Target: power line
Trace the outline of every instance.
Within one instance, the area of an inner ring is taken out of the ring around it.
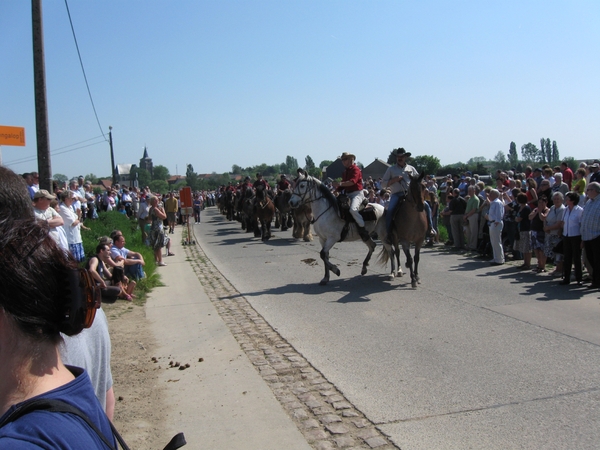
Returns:
[[[103,136],[104,136],[104,133],[98,117],[97,113],[88,82],[86,74],[82,60],[77,40],[75,33],[74,28],[69,9],[67,0],[65,0],[65,3],[74,40],[76,47],[81,67],[87,89],[92,106],[98,125]],[[106,137],[103,138],[106,140]]]
[[[100,144],[104,144],[106,140],[104,136],[98,136],[93,138],[92,138],[73,144],[58,148],[51,151],[51,155],[54,156],[63,154],[89,147]],[[15,165],[38,160],[37,159],[37,155],[26,157],[10,161],[5,162],[6,165]],[[86,145],[79,145],[94,140],[98,139],[100,138],[104,139],[100,142],[96,142],[90,143]],[[77,146],[78,145],[80,146],[74,148],[68,149],[69,147]],[[59,151],[64,149],[67,149],[69,150]]]

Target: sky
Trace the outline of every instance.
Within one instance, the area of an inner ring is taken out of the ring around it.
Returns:
[[[232,1],[224,0],[67,0],[92,99],[88,94],[64,0],[42,0],[46,83],[52,172],[73,176],[90,174],[107,177],[111,170],[108,130],[111,126],[116,164],[139,163],[145,146],[155,165],[165,165],[172,174],[185,175],[187,163],[198,173],[225,173],[235,165],[244,168],[264,163],[274,166],[293,156],[303,167],[307,155],[317,164],[324,160],[334,160],[343,152],[354,153],[361,164],[368,165],[376,158],[386,160],[391,150],[401,146],[414,155],[434,155],[445,165],[480,157],[491,159],[500,151],[507,153],[513,140],[519,148],[530,141],[539,147],[540,137],[556,141],[562,158],[591,159],[600,157],[597,135],[600,124],[600,2],[596,0],[491,1],[315,0]],[[19,173],[37,170],[31,18],[31,1],[0,0],[0,125],[26,127],[26,147],[2,146],[2,163]]]

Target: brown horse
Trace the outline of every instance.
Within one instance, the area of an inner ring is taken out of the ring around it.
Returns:
[[[293,237],[296,239],[302,239],[307,242],[313,241],[313,237],[311,231],[311,223],[313,219],[312,211],[310,205],[311,204],[304,204],[295,209],[293,209],[292,214],[294,219],[293,224]]]
[[[391,258],[392,270],[393,275],[395,271],[395,255],[400,244],[407,259],[406,267],[410,269],[411,284],[414,289],[420,282],[418,274],[418,266],[420,258],[420,250],[426,237],[428,225],[426,213],[424,209],[424,205],[423,192],[424,188],[422,181],[424,174],[418,177],[412,178],[409,187],[408,193],[405,200],[398,205],[394,218],[393,223],[391,240],[393,245],[391,246],[384,243],[384,248],[381,253],[378,261],[384,265]],[[410,246],[412,242],[415,245],[414,260],[410,253]],[[384,227],[378,227],[378,233],[385,233]],[[379,236],[384,239],[384,235]]]
[[[275,213],[275,207],[273,202],[267,194],[263,186],[259,186],[256,188],[255,207],[255,214],[257,219],[260,223],[260,232],[261,240],[265,241],[271,238],[271,226]],[[258,236],[255,229],[255,236]]]

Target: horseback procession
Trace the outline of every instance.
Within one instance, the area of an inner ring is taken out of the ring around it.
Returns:
[[[355,162],[356,156],[350,153],[344,153],[339,157],[344,167],[340,182],[334,190],[302,169],[298,169],[296,178],[290,181],[282,174],[274,190],[259,172],[254,183],[248,176],[237,187],[230,184],[219,193],[219,207],[228,220],[239,220],[243,229],[266,241],[271,238],[271,223],[275,220],[274,227],[286,231],[290,226],[294,228],[293,236],[298,239],[311,240],[310,224],[319,238],[321,247],[320,254],[325,272],[320,284],[324,285],[328,283],[331,271],[339,277],[340,269],[329,260],[329,252],[336,243],[361,240],[369,249],[362,265],[361,275],[366,275],[368,265],[376,246],[375,238],[381,241],[382,247],[378,261],[381,265],[391,264],[391,279],[403,275],[400,263],[400,248],[404,252],[411,279],[411,286],[415,289],[420,282],[418,272],[421,248],[427,236],[434,232],[429,205],[424,199],[427,191],[423,180],[424,174],[419,175],[415,168],[406,163],[411,154],[402,147],[393,151],[397,163],[388,168],[382,179],[382,188],[391,193],[387,208],[378,203],[370,203],[365,195],[362,171]],[[410,252],[414,244],[414,257]]]

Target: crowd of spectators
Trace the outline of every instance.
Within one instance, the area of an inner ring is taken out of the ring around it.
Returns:
[[[591,288],[600,288],[600,197],[600,178],[599,161],[588,165],[584,163],[574,173],[565,162],[555,167],[545,166],[533,169],[528,166],[524,173],[498,170],[488,185],[476,175],[466,172],[460,176],[447,175],[439,185],[441,203],[444,207],[439,214],[448,232],[448,241],[444,244],[460,252],[476,252],[481,255],[491,257],[491,265],[503,265],[506,260],[522,261],[517,270],[531,270],[537,273],[547,273],[548,264],[554,264],[554,270],[547,274],[560,280],[560,284],[567,285],[574,281],[580,285],[591,281]],[[584,279],[583,266],[587,269],[588,276]],[[536,264],[531,263],[534,255]]]

